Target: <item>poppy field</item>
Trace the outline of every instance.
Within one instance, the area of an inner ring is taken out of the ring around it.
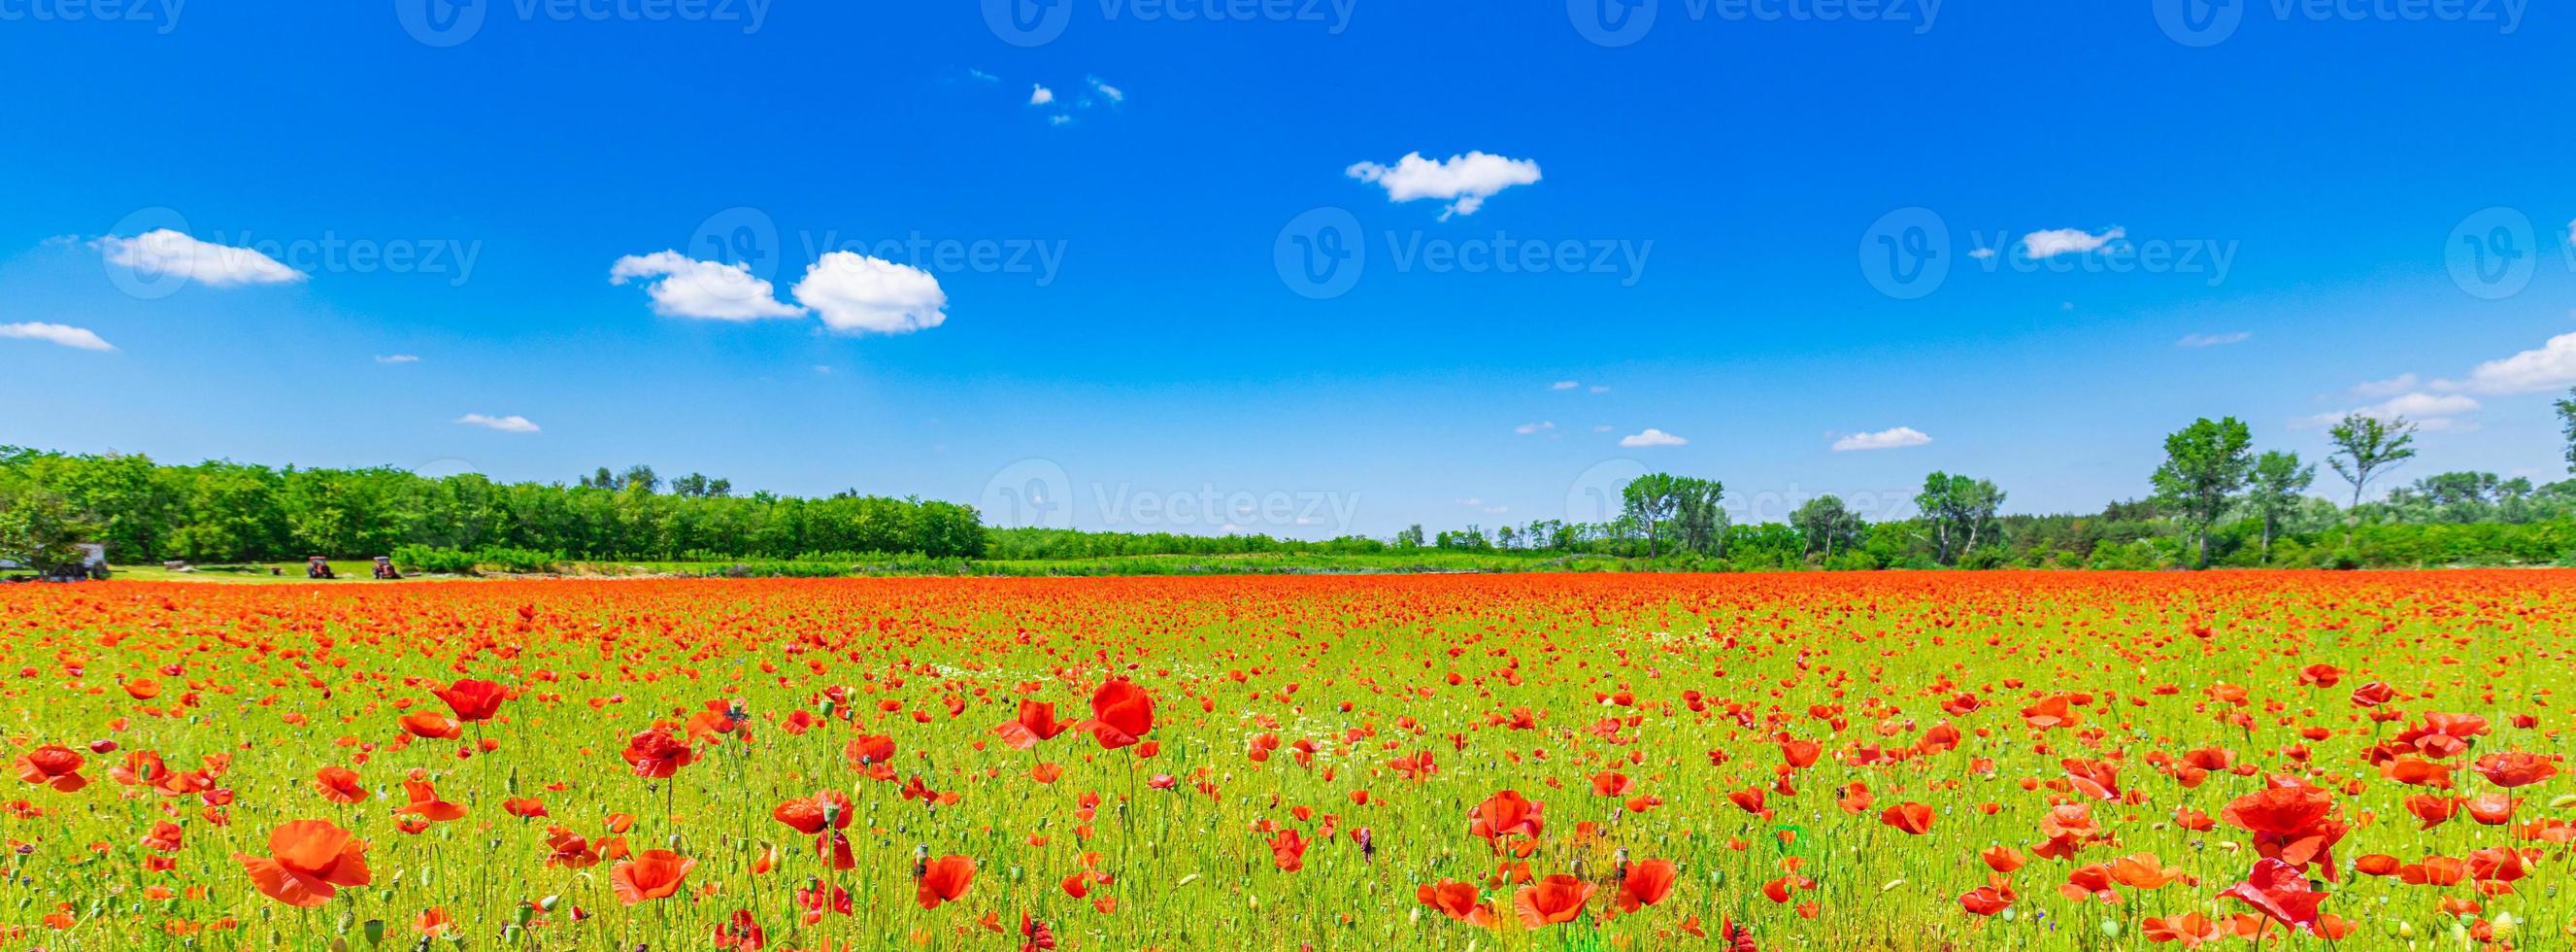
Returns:
[[[435,583],[334,587],[116,583],[0,589],[9,768],[0,947],[60,949],[1710,949],[2565,948],[2576,941],[2576,900],[2562,887],[2576,815],[2560,686],[2576,671],[2576,572],[1672,575]]]

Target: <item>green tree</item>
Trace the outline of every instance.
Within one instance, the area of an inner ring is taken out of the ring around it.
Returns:
[[[2352,504],[2347,513],[2344,544],[2349,549],[2364,492],[2369,483],[2387,470],[2415,456],[2412,441],[2417,427],[2401,417],[2386,419],[2358,414],[2348,414],[2331,428],[2329,435],[2335,449],[2328,459],[2330,467],[2353,487]]]
[[[2231,416],[2215,422],[2203,417],[2165,440],[2167,458],[2151,478],[2160,497],[2179,509],[2198,539],[2197,567],[2206,568],[2210,557],[2210,528],[2246,482],[2252,468],[2250,433],[2246,425]]]
[[[2262,522],[2261,555],[2268,561],[2269,546],[2283,519],[2296,510],[2302,495],[2312,486],[2317,471],[2313,464],[2303,465],[2295,452],[2266,451],[2257,458],[2253,466],[2248,500]]]
[[[1836,496],[1827,494],[1808,501],[1791,514],[1791,524],[1801,534],[1805,553],[1820,553],[1829,561],[1838,546],[1847,548],[1857,541],[1862,521]]]
[[[2006,495],[1990,481],[1936,471],[1927,476],[1924,489],[1914,498],[1933,548],[1934,561],[1943,565],[1953,565],[1988,539],[1987,534]]]
[[[1641,526],[1646,536],[1650,560],[1658,554],[1659,531],[1663,524],[1672,518],[1681,505],[1684,489],[1677,477],[1663,473],[1649,473],[1633,479],[1622,490],[1623,512]]]
[[[1416,549],[1424,547],[1426,539],[1424,528],[1419,524],[1413,524],[1396,534],[1394,543],[1395,547],[1401,549]]]
[[[20,483],[0,485],[0,559],[41,571],[80,561],[82,555],[76,546],[91,529],[63,496],[38,486]]]
[[[1678,548],[1706,555],[1723,555],[1729,539],[1727,515],[1720,506],[1724,494],[1723,485],[1719,481],[1690,477],[1675,477],[1674,486],[1675,504],[1671,523]]]

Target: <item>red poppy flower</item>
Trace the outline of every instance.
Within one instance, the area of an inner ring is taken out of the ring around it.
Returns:
[[[184,839],[184,829],[177,824],[166,821],[156,822],[152,830],[140,841],[140,845],[147,849],[166,854],[178,852],[182,848]]]
[[[1515,909],[1522,923],[1529,928],[1540,928],[1548,925],[1569,922],[1578,918],[1596,887],[1573,876],[1560,874],[1550,876],[1536,884],[1521,889],[1515,893]]]
[[[402,716],[399,720],[400,726],[410,735],[427,739],[456,739],[462,737],[462,726],[457,720],[433,711],[416,711]]]
[[[2495,785],[2509,789],[2540,783],[2556,775],[2557,769],[2551,761],[2528,752],[2511,751],[2481,755],[2475,763],[2475,769]]]
[[[924,867],[917,884],[916,899],[924,910],[934,909],[944,902],[953,901],[964,895],[970,887],[975,871],[973,862],[964,856],[950,855],[929,862]]]
[[[1104,749],[1117,749],[1137,744],[1143,735],[1151,731],[1154,723],[1153,699],[1143,689],[1124,679],[1112,679],[1097,689],[1091,701],[1094,717],[1074,726],[1091,731]]]
[[[1309,844],[1295,829],[1283,829],[1272,839],[1270,846],[1274,854],[1274,864],[1283,872],[1295,872],[1302,868],[1302,859]]]
[[[633,860],[621,863],[611,869],[611,882],[613,894],[624,904],[630,906],[649,900],[665,898],[677,894],[685,878],[698,862],[665,849],[651,849],[637,855]]]
[[[1668,896],[1679,877],[1675,864],[1668,860],[1654,859],[1631,865],[1622,881],[1618,905],[1623,912],[1634,912],[1643,907],[1654,905]]]
[[[506,689],[497,682],[475,679],[459,679],[449,688],[432,690],[433,694],[449,705],[457,720],[470,723],[487,721],[495,715],[507,694]]]
[[[1051,931],[1044,923],[1033,920],[1024,913],[1020,929],[1025,941],[1020,952],[1046,952],[1057,948],[1057,942]]]
[[[1019,702],[1016,716],[996,727],[993,732],[1001,737],[1005,744],[1015,749],[1026,750],[1043,741],[1052,740],[1070,726],[1056,722],[1053,703],[1024,699]]]
[[[1934,820],[1934,813],[1930,805],[1914,802],[1905,802],[1890,807],[1881,814],[1881,823],[1918,836],[1927,833]]]
[[[1515,835],[1536,838],[1543,829],[1542,804],[1528,800],[1514,790],[1505,790],[1494,795],[1471,810],[1470,834],[1491,841],[1499,841],[1502,837]]]
[[[892,737],[885,735],[862,735],[849,742],[844,751],[845,757],[854,767],[864,769],[870,766],[889,763],[895,755],[895,747]]]
[[[433,822],[444,822],[462,818],[468,812],[462,806],[440,800],[434,786],[427,781],[405,780],[404,785],[409,801],[405,806],[398,807],[393,811],[397,814],[413,814]]]
[[[689,745],[671,735],[667,730],[657,727],[634,734],[620,755],[630,765],[637,776],[647,778],[668,778],[674,776],[680,768],[695,760],[695,753]]]
[[[19,778],[27,783],[47,785],[60,792],[75,792],[85,787],[88,781],[78,773],[86,763],[85,757],[70,748],[59,745],[46,745],[16,757],[15,764]]]
[[[2257,861],[2246,880],[2223,891],[2222,896],[2238,899],[2275,921],[2306,931],[2313,930],[2318,918],[2318,909],[2328,894],[2311,891],[2307,878],[2293,865],[2267,857]]]
[[[1792,768],[1804,769],[1811,766],[1819,760],[1823,747],[1814,741],[1802,740],[1789,740],[1782,744],[1783,760]]]
[[[2010,907],[2017,898],[2008,885],[2000,886],[1992,885],[1973,889],[1961,895],[1960,902],[1965,910],[1978,916],[1993,916]]]
[[[269,839],[269,857],[236,853],[233,858],[242,864],[258,890],[276,901],[299,907],[319,907],[333,897],[339,888],[367,885],[372,877],[364,859],[367,845],[333,823],[319,820],[298,820],[275,827]]]
[[[1455,920],[1477,926],[1492,926],[1496,921],[1491,908],[1482,901],[1476,886],[1443,878],[1437,883],[1418,887],[1417,898],[1422,905],[1434,909]]]
[[[325,799],[335,803],[352,804],[364,801],[370,795],[356,772],[347,768],[334,766],[321,769],[317,774],[314,783],[315,788]]]

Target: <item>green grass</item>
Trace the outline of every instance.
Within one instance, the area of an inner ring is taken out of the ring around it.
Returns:
[[[180,581],[258,584],[301,583],[319,583],[306,577],[305,563],[291,562],[234,563],[217,565],[192,565],[188,570],[173,570],[158,566],[112,566],[112,579],[132,581]],[[333,560],[328,563],[339,577],[336,581],[371,581],[371,560]],[[270,575],[270,568],[277,569],[280,574]]]

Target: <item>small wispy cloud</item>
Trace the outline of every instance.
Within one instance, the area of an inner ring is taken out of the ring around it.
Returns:
[[[415,355],[407,354],[393,354],[389,355],[379,355],[374,357],[375,362],[382,364],[407,364],[420,362],[421,358]]]
[[[1384,187],[1391,201],[1399,203],[1428,198],[1451,202],[1440,215],[1444,221],[1454,216],[1474,214],[1488,198],[1508,188],[1540,182],[1542,172],[1537,162],[1475,151],[1441,160],[1429,160],[1417,152],[1407,154],[1391,166],[1374,162],[1359,162],[1345,169],[1348,177]]]
[[[111,353],[117,349],[88,329],[53,323],[25,322],[21,323],[0,324],[0,338],[32,340],[42,341],[76,349]]]
[[[211,287],[221,288],[260,284],[279,284],[305,281],[310,275],[283,264],[256,249],[205,242],[166,227],[131,237],[105,236],[92,243],[108,262],[151,276],[175,275]]]
[[[1875,432],[1851,434],[1836,440],[1831,447],[1832,451],[1843,452],[1890,449],[1926,445],[1933,442],[1933,437],[1908,426],[1899,426],[1889,429]]]
[[[2294,428],[2329,428],[2347,416],[2354,415],[2389,421],[2402,418],[2427,431],[2453,430],[2463,425],[2457,417],[2483,408],[2477,400],[2463,395],[2414,392],[2399,395],[2380,403],[2308,417],[2294,422]]]
[[[498,431],[512,433],[540,433],[540,428],[526,417],[518,415],[493,416],[477,413],[469,413],[455,420],[458,424],[483,427]]]
[[[1524,435],[1528,435],[1555,430],[1555,424],[1546,421],[1527,423],[1515,427],[1515,432]]]
[[[2214,334],[2204,334],[2196,333],[2187,335],[2177,341],[2175,346],[2186,348],[2204,348],[2238,343],[2251,339],[2252,333],[2239,331]]]
[[[1042,84],[1035,84],[1027,104],[1034,106],[1043,106],[1055,102],[1056,96],[1054,92]]]
[[[1648,428],[1639,433],[1621,438],[1618,445],[1627,448],[1663,447],[1684,445],[1688,442],[1685,438],[1653,428]]]
[[[712,320],[743,321],[804,316],[804,310],[777,300],[772,282],[753,275],[745,264],[695,260],[671,249],[644,255],[627,255],[613,262],[609,281],[616,286],[639,280],[646,281],[647,295],[654,312],[666,317]]]
[[[2035,232],[2024,236],[2023,242],[2025,255],[2035,260],[2073,253],[2080,254],[2098,251],[2125,237],[2125,228],[2115,227],[2096,235],[2079,229],[2059,229]]]

